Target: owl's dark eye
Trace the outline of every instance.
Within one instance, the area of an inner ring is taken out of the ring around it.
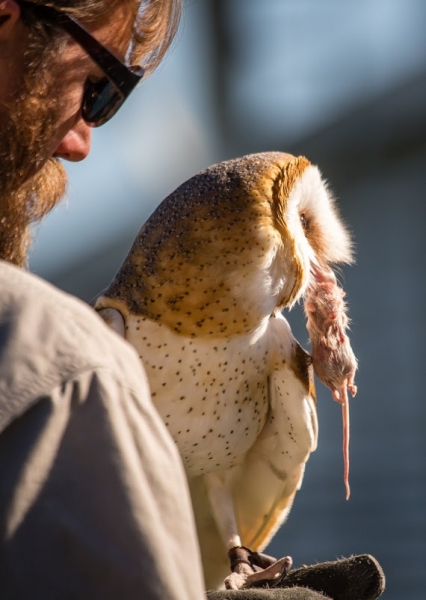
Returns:
[[[306,217],[304,213],[301,213],[300,215],[300,219],[303,229],[305,229],[306,230],[308,225]]]

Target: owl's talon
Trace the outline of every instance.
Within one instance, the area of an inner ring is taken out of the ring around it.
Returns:
[[[252,555],[252,562],[257,566],[263,568],[261,569],[265,569],[270,566],[277,562],[276,558],[265,554],[257,552],[253,552]]]
[[[273,587],[278,586],[281,582],[288,574],[292,565],[292,558],[288,556],[280,559],[267,568],[248,576],[244,586],[245,588],[256,587]]]
[[[278,560],[272,557],[262,553],[254,552],[245,547],[237,547],[232,549],[227,553],[230,559],[232,574],[225,579],[225,587],[228,589],[238,589],[254,587],[273,587],[277,585],[287,576],[292,564],[292,559],[289,557],[285,557]]]

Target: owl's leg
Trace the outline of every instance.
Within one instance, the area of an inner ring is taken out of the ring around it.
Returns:
[[[238,530],[232,493],[232,485],[235,469],[231,469],[221,473],[211,473],[205,476],[205,483],[211,507],[219,532],[228,551],[232,573],[225,580],[225,588],[230,589],[238,589],[269,584],[271,587],[285,577],[293,562],[289,556],[278,560],[261,553],[254,552],[242,545]]]
[[[206,474],[204,478],[212,511],[214,517],[220,534],[225,546],[229,549],[242,546],[241,541],[238,531],[232,494],[232,484],[234,473],[234,469],[230,469],[224,472]]]

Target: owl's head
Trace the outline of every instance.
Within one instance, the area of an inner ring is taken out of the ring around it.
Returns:
[[[304,158],[276,152],[249,155],[215,165],[191,178],[163,201],[141,230],[126,260],[106,294],[110,299],[114,298],[133,313],[141,314],[167,325],[177,333],[194,336],[224,336],[248,332],[257,328],[262,320],[298,300],[307,289],[313,264],[351,262],[351,244],[349,236],[338,215],[334,202],[317,168]]]
[[[279,233],[283,245],[281,251],[284,256],[284,261],[278,252],[275,268],[279,270],[279,264],[283,265],[285,272],[295,272],[295,277],[284,285],[283,294],[283,303],[290,306],[304,294],[312,274],[312,268],[343,263],[351,263],[353,259],[352,244],[350,236],[338,212],[334,198],[329,189],[318,168],[303,157],[296,157],[286,154],[276,155],[275,164],[278,169],[272,189],[271,200],[272,215],[275,227]],[[290,267],[292,262],[301,267],[296,269]]]

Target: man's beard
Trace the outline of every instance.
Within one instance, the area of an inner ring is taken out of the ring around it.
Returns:
[[[31,226],[41,220],[61,199],[65,194],[67,182],[65,170],[59,160],[48,156],[48,150],[59,120],[60,108],[52,99],[55,80],[50,74],[53,70],[52,60],[40,52],[31,52],[26,56],[23,79],[8,115],[0,115],[0,258],[21,266],[26,266],[28,249],[31,241]]]

